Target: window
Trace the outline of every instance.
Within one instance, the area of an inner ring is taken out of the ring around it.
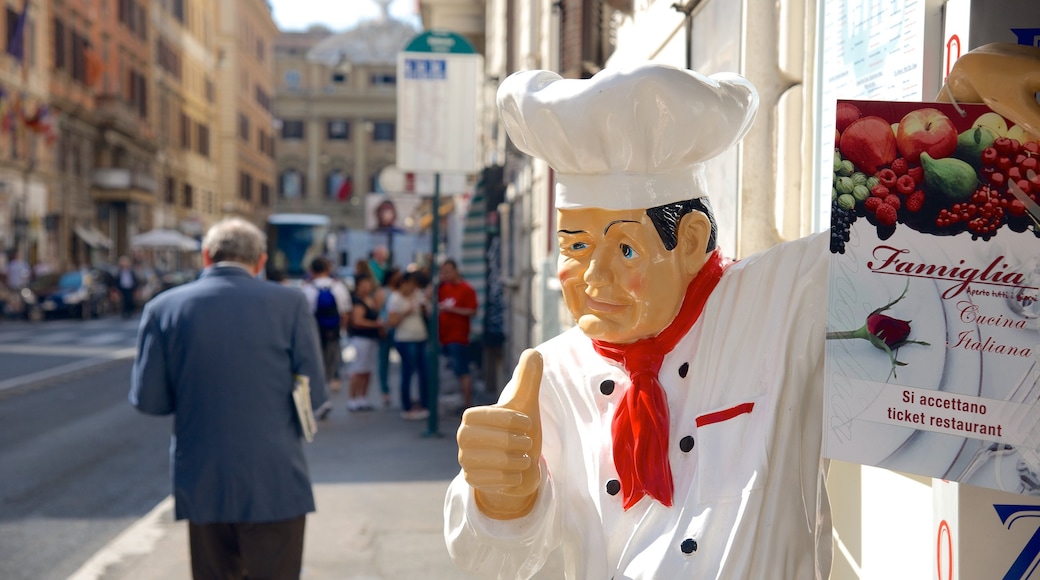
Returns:
[[[266,111],[270,112],[271,106],[270,98],[264,90],[257,84],[255,87],[255,99],[257,103],[260,107]]]
[[[341,119],[329,120],[327,128],[328,140],[349,140],[349,130],[350,126],[348,121]]]
[[[215,87],[214,83],[211,79],[207,78],[205,81],[205,95],[207,102],[211,103],[215,102]]]
[[[180,115],[180,133],[181,147],[186,150],[191,150],[191,122],[188,116],[183,111]]]
[[[395,142],[395,122],[389,121],[376,121],[373,126],[373,141],[378,142]]]
[[[262,39],[258,39],[256,42],[256,54],[258,62],[263,63],[265,55],[265,45]]]
[[[55,18],[54,21],[54,68],[57,70],[63,70],[66,65],[66,48],[65,50],[66,39],[65,26],[62,20]]]
[[[176,180],[172,177],[167,177],[165,185],[164,198],[165,203],[172,205],[176,202]]]
[[[271,188],[269,184],[265,183],[260,183],[260,205],[264,207],[269,207],[271,202],[270,195]]]
[[[179,22],[183,24],[185,19],[185,0],[172,0],[171,7],[171,13]]]
[[[210,155],[210,134],[208,126],[198,122],[197,127],[197,136],[198,140],[197,145],[197,150],[200,155],[208,158]]]
[[[147,117],[147,83],[145,77],[131,68],[129,74],[128,93],[127,97],[129,103],[143,119]]]
[[[252,201],[252,192],[253,188],[252,177],[248,172],[240,172],[239,181],[239,198],[245,201]]]
[[[392,73],[378,73],[376,74],[372,74],[370,78],[370,84],[374,87],[392,87],[396,85],[396,76]]]
[[[348,180],[346,175],[342,170],[337,169],[330,171],[327,177],[326,190],[326,196],[332,200],[340,199],[340,189]],[[349,187],[344,188],[343,199],[349,198]]]
[[[183,202],[185,208],[193,208],[194,202],[193,187],[189,184],[185,183],[184,188],[183,195],[184,193]]]
[[[304,139],[304,122],[301,120],[283,120],[282,125],[282,139]]]
[[[282,172],[280,179],[280,193],[283,198],[288,199],[294,199],[302,197],[305,185],[305,179],[303,173],[297,170],[292,169]]]
[[[250,133],[250,123],[248,118],[244,113],[239,113],[239,135],[241,139],[247,142],[249,141]]]
[[[86,38],[75,31],[72,31],[71,38],[72,47],[71,64],[71,75],[74,80],[85,84],[87,76],[86,55],[90,45]]]
[[[285,73],[284,79],[286,87],[291,91],[296,91],[300,88],[301,76],[299,71],[294,70],[290,70]]]
[[[347,77],[346,73],[340,72],[333,73],[331,78],[332,82],[338,84],[342,84],[347,82]]]

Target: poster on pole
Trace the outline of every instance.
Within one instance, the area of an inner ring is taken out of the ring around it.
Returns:
[[[481,167],[478,147],[479,86],[484,60],[466,39],[456,33],[443,31],[427,31],[416,36],[398,56],[397,67],[397,168],[406,172],[473,173]]]
[[[824,454],[828,457],[1021,494],[1040,495],[1040,326],[1040,144],[1038,138],[982,105],[864,101],[838,101],[833,167],[830,282],[827,327]]]

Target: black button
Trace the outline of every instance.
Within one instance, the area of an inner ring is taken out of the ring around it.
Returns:
[[[619,481],[615,479],[607,481],[606,490],[609,495],[613,496],[618,494],[621,489],[621,485]]]
[[[681,545],[681,549],[684,554],[690,554],[698,549],[698,545],[696,541],[692,539],[688,538],[683,541]]]
[[[686,453],[690,452],[693,448],[695,444],[695,439],[691,436],[685,436],[680,440],[679,445],[681,450]]]
[[[687,375],[689,370],[689,363],[683,363],[680,367],[678,372],[681,378],[686,378]]]
[[[611,395],[614,390],[615,386],[615,382],[612,380],[604,380],[600,385],[600,390],[602,394],[607,395]]]

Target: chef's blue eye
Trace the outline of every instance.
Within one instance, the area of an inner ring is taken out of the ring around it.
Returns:
[[[588,247],[587,243],[583,242],[576,242],[572,244],[571,243],[570,249],[574,251],[578,251],[586,249]]]
[[[621,244],[620,247],[623,257],[627,259],[632,259],[638,256],[638,253],[630,246],[626,244]]]

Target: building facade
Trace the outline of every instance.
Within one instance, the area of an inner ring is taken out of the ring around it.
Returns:
[[[378,176],[383,169],[394,166],[396,155],[396,55],[417,32],[411,25],[390,18],[385,5],[381,18],[362,22],[352,29],[337,34],[322,28],[282,34],[275,45],[276,77],[275,108],[280,127],[277,139],[277,198],[273,206],[280,212],[320,213],[330,216],[334,229],[365,229],[365,196],[378,190]]]
[[[270,8],[265,0],[230,0],[212,4],[218,8],[218,43],[216,86],[218,109],[217,132],[218,162],[218,193],[216,211],[225,214],[236,214],[261,224],[273,207],[274,199],[276,134],[273,114],[275,43],[279,32],[272,18]]]
[[[188,235],[197,236],[219,215],[218,159],[215,132],[217,117],[217,4],[206,2],[190,2],[163,0],[151,4],[150,19],[153,30],[153,92],[149,101],[154,110],[154,130],[158,147],[155,157],[156,175],[156,192],[151,221],[155,228],[179,230]]]

